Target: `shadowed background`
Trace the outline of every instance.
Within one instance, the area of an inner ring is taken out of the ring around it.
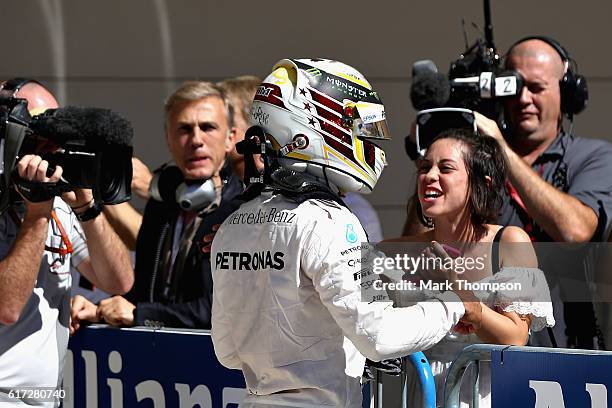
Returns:
[[[414,167],[403,152],[403,138],[415,113],[409,101],[411,64],[418,59],[433,59],[443,73],[465,48],[460,19],[465,19],[469,44],[479,36],[483,26],[483,3],[479,0],[412,2],[355,0],[349,3],[317,0],[303,2],[259,1],[134,0],[128,1],[28,0],[12,1],[0,1],[2,50],[0,77],[29,76],[41,80],[55,93],[62,104],[108,107],[131,119],[135,129],[135,154],[152,168],[169,159],[163,136],[163,100],[182,81],[194,78],[213,81],[244,74],[267,75],[275,61],[285,57],[322,57],[340,60],[357,68],[367,77],[382,97],[394,140],[384,145],[390,163],[374,193],[367,198],[379,213],[385,238],[398,235],[404,222],[406,198],[414,190]],[[610,111],[608,100],[612,99],[612,58],[608,52],[612,29],[608,21],[612,11],[612,3],[601,1],[499,1],[491,0],[492,16],[496,46],[503,51],[517,39],[530,34],[544,34],[556,38],[579,63],[579,71],[588,78],[590,94],[589,106],[574,122],[577,135],[610,139],[605,120]],[[135,205],[140,208],[144,205],[138,200]]]

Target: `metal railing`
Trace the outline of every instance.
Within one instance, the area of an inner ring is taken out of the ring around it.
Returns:
[[[435,383],[430,365],[425,355],[421,352],[417,352],[406,357],[402,358],[401,372],[400,376],[401,386],[401,408],[418,408],[416,407],[409,407],[408,402],[408,370],[411,365],[416,375],[422,397],[422,403],[420,408],[436,408],[436,396]],[[374,380],[372,385],[373,403],[374,408],[383,408],[383,384],[382,380],[384,373],[374,370]]]
[[[461,380],[465,371],[471,363],[475,363],[476,374],[472,388],[472,408],[478,408],[479,404],[478,397],[479,367],[478,362],[483,361],[490,361],[491,352],[495,350],[502,350],[511,347],[506,345],[485,345],[477,344],[468,346],[454,359],[446,375],[444,386],[444,407],[452,407],[459,408],[460,404],[460,398]]]
[[[454,360],[448,370],[444,385],[444,408],[460,408],[460,397],[461,381],[464,373],[470,364],[485,361],[491,361],[491,354],[498,351],[501,352],[515,351],[526,353],[544,353],[590,355],[611,355],[612,353],[607,351],[536,347],[499,345],[481,344],[476,344],[465,347],[462,351]],[[479,404],[478,397],[478,364],[475,364],[476,374],[472,388],[472,408],[478,408]]]

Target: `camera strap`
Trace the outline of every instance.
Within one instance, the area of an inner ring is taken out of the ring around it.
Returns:
[[[34,203],[47,201],[57,196],[59,196],[63,193],[72,190],[68,184],[62,181],[58,182],[35,182],[27,180],[15,175],[13,179],[16,188],[23,197],[29,201]]]

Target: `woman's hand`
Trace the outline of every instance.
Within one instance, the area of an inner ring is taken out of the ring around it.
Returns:
[[[423,267],[419,272],[422,278],[432,280],[436,282],[447,282],[451,283],[457,281],[457,273],[447,265],[452,265],[452,258],[440,243],[432,241],[430,245],[423,250],[423,254],[427,260],[427,266],[431,265],[436,266],[441,266],[441,268],[433,268]]]
[[[476,332],[476,328],[475,326],[471,324],[466,322],[460,321],[453,329],[454,332],[465,335],[468,335]]]

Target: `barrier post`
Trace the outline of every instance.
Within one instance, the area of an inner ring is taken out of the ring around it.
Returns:
[[[492,350],[502,350],[511,346],[503,345],[487,345],[478,344],[468,346],[458,355],[452,363],[447,373],[444,385],[444,408],[460,408],[460,396],[461,380],[465,371],[470,364],[476,361],[490,361],[490,355]],[[478,391],[477,386],[475,391]]]
[[[542,398],[544,406],[564,406],[568,407],[589,406],[596,408],[607,406],[607,389],[612,389],[612,379],[608,374],[612,359],[612,352],[608,351],[496,345],[474,344],[463,349],[449,367],[444,384],[444,408],[459,408],[461,383],[463,375],[468,366],[473,363],[477,365],[482,361],[491,361],[491,393],[491,403],[495,404],[496,397],[498,406],[508,407],[523,406],[533,406],[533,398]],[[471,384],[473,392],[473,407],[478,407],[478,383],[479,375],[476,375],[475,384]],[[548,387],[546,392],[538,393],[537,385]],[[503,385],[494,382],[495,378],[505,378]],[[592,389],[598,389],[597,393],[592,393]],[[496,384],[498,388],[497,398],[495,389]]]
[[[402,359],[400,378],[401,382],[400,389],[401,408],[408,408],[408,366],[410,365],[414,368],[423,399],[422,407],[409,407],[412,408],[436,408],[436,396],[435,383],[428,360],[422,352],[416,352]],[[377,370],[374,369],[373,400],[375,408],[382,408],[384,399],[382,382],[383,374]]]

